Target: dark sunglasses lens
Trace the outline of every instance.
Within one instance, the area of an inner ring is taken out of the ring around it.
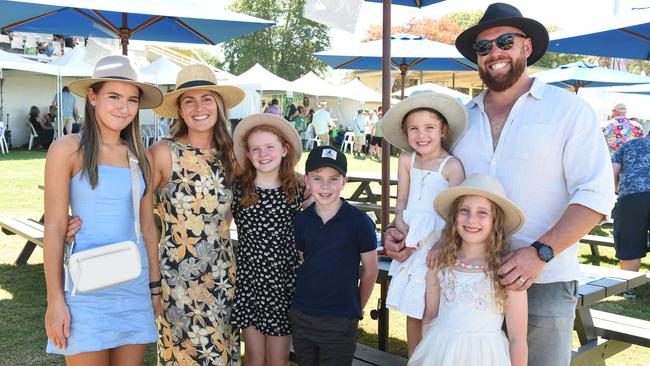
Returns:
[[[514,44],[514,42],[515,36],[511,34],[503,34],[496,39],[496,46],[503,50],[508,50],[512,48]]]
[[[487,40],[483,40],[474,43],[473,46],[474,51],[480,56],[484,56],[490,53],[492,46],[492,42]]]

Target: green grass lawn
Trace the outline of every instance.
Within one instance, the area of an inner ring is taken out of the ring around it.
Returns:
[[[26,266],[16,266],[12,265],[25,242],[21,238],[0,234],[0,365],[63,365],[62,357],[45,355],[46,338],[43,322],[46,303],[41,250],[37,248]],[[0,155],[0,216],[39,218],[43,211],[43,193],[37,188],[43,181],[45,151],[12,151],[7,155]],[[634,301],[628,301],[618,296],[610,297],[596,305],[597,309],[642,319],[650,320],[650,286],[646,285],[637,290],[638,298]],[[610,359],[606,363],[611,366],[627,366],[650,365],[650,349],[635,346]],[[389,351],[406,356],[405,329],[405,317],[396,312],[391,312]],[[600,248],[601,257],[591,257],[588,245],[580,248],[580,262],[616,268],[618,264],[611,248]],[[376,348],[377,322],[367,316],[360,322],[359,342]],[[357,159],[348,154],[349,172],[380,172],[380,163],[369,159]],[[379,290],[377,285],[365,311],[366,315],[377,305]],[[149,345],[144,365],[155,365],[155,348]],[[642,271],[650,272],[650,261],[647,257],[643,262]],[[355,187],[351,184],[344,191],[344,196],[350,195]],[[396,173],[396,158],[391,158],[391,172]],[[299,172],[304,170],[305,153],[298,167]]]

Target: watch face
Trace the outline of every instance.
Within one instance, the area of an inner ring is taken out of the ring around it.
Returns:
[[[553,257],[553,253],[552,248],[546,245],[541,245],[538,252],[541,258],[542,259],[547,262],[551,260]]]

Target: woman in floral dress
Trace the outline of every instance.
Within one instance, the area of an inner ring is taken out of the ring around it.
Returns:
[[[206,65],[191,65],[182,69],[177,78],[176,90],[164,96],[163,104],[155,110],[156,114],[178,120],[172,131],[172,139],[162,141],[152,146],[151,150],[154,160],[154,183],[159,189],[157,193],[158,209],[164,227],[160,244],[160,258],[162,301],[162,315],[159,319],[158,363],[162,365],[233,365],[239,361],[239,345],[238,332],[230,323],[232,307],[234,301],[236,269],[234,252],[229,234],[232,195],[231,186],[235,172],[232,140],[227,129],[227,109],[239,103],[244,97],[243,90],[230,86],[218,86],[213,73]]]

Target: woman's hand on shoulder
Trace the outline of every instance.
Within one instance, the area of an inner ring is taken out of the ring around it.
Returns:
[[[48,304],[45,316],[45,325],[47,337],[48,337],[56,348],[61,349],[65,349],[67,346],[67,339],[70,335],[70,323],[71,319],[69,310],[62,297],[58,300],[52,301],[48,300]]]

